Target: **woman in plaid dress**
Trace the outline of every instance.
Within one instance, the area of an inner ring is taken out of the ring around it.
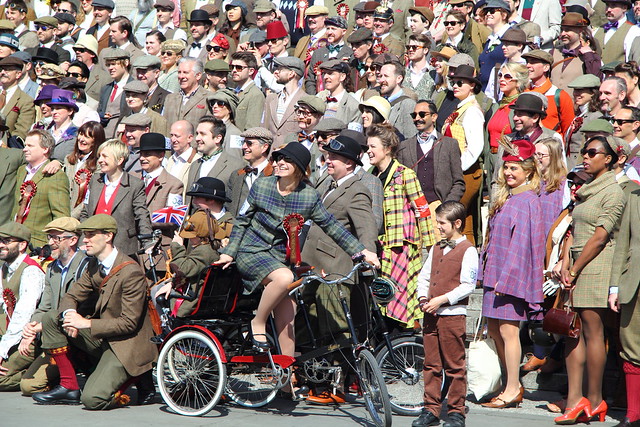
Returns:
[[[495,201],[489,212],[489,226],[488,237],[481,256],[482,266],[479,277],[484,286],[483,314],[488,320],[489,333],[495,341],[499,357],[506,372],[506,384],[504,390],[484,406],[494,408],[517,407],[521,403],[524,390],[519,381],[519,367],[521,359],[521,346],[519,336],[519,323],[528,319],[529,311],[543,301],[542,282],[545,251],[545,237],[543,228],[539,226],[542,220],[541,204],[538,195],[540,178],[534,159],[535,148],[529,140],[508,141],[505,145],[505,151],[502,157],[504,163],[499,175]]]
[[[380,178],[384,189],[383,209],[384,213],[384,233],[379,237],[382,247],[382,274],[394,280],[399,286],[394,299],[384,309],[387,316],[400,322],[410,328],[414,328],[414,323],[423,317],[418,305],[417,290],[417,279],[422,266],[421,255],[423,250],[435,244],[435,236],[428,204],[423,194],[415,172],[399,163],[395,158],[399,142],[395,128],[388,124],[374,124],[367,130],[368,144],[368,154],[373,168],[372,173]]]
[[[352,256],[364,255],[366,260],[379,267],[377,256],[369,251],[330,214],[326,211],[316,190],[303,180],[311,158],[309,151],[302,144],[290,143],[271,155],[275,163],[274,175],[257,179],[251,188],[247,201],[249,206],[245,214],[236,218],[228,244],[221,252],[220,258],[216,264],[227,266],[235,260],[247,291],[252,292],[262,283],[264,288],[256,314],[250,325],[253,338],[253,345],[262,352],[270,347],[265,336],[268,316],[273,313],[282,354],[293,356],[295,346],[294,335],[295,301],[288,296],[288,286],[295,280],[286,260],[287,237],[283,224],[285,216],[296,213],[301,215],[306,220],[312,220],[341,247]]]
[[[564,247],[570,248],[570,256],[564,257],[561,275],[566,289],[573,289],[573,301],[582,321],[582,333],[579,339],[565,338],[565,356],[568,378],[567,411],[555,420],[558,424],[573,424],[583,412],[589,417],[598,415],[603,422],[608,408],[602,397],[602,386],[606,355],[603,320],[607,312],[610,280],[615,244],[612,237],[617,228],[625,206],[625,197],[612,169],[618,160],[621,144],[619,138],[598,136],[589,139],[582,151],[584,170],[593,177],[576,192],[577,202],[573,212],[573,234]],[[583,379],[586,364],[588,397],[583,397]]]

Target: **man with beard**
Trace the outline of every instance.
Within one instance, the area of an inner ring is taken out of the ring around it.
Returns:
[[[340,61],[352,59],[353,50],[345,43],[344,38],[347,31],[347,21],[338,15],[325,20],[327,44],[326,46],[321,46],[313,52],[308,65],[308,72],[305,84],[305,89],[308,94],[315,94],[320,90],[318,82],[317,84],[316,66],[325,62],[331,59],[335,59]]]
[[[207,53],[206,49],[206,45],[212,36],[209,35],[213,22],[206,11],[202,10],[193,10],[188,20],[190,34],[191,36],[188,42],[187,48],[185,52],[185,56],[200,60],[201,62],[205,62]]]
[[[33,56],[36,56],[38,48],[47,48],[51,49],[57,53],[59,60],[59,64],[66,70],[64,63],[69,63],[71,59],[70,53],[62,47],[60,46],[55,37],[55,32],[57,32],[58,20],[51,16],[45,16],[37,19],[35,22],[37,38],[39,42],[37,47],[31,48],[26,50]]]
[[[134,37],[141,46],[145,46],[146,34],[152,30],[156,17],[154,5],[154,0],[137,0],[137,9],[132,10],[128,17],[132,25]]]
[[[284,144],[285,138],[288,134],[295,132],[299,130],[296,108],[297,103],[305,94],[299,83],[303,77],[305,70],[304,62],[300,59],[295,57],[285,57],[281,58],[275,58],[274,62],[276,67],[274,73],[277,83],[284,87],[279,93],[269,93],[265,99],[264,114],[262,121],[262,126],[270,130],[273,136],[273,149],[277,149]]]
[[[256,26],[259,31],[266,31],[267,25],[277,19],[277,9],[274,3],[268,0],[257,0],[253,6],[253,13],[249,12],[246,19],[250,22],[254,19],[250,16],[255,13],[255,22]],[[250,33],[246,33],[241,36],[239,40],[240,45],[249,41]]]
[[[601,110],[605,119],[609,119],[616,115],[619,110],[623,107],[626,99],[627,89],[625,80],[619,77],[613,76],[607,78],[601,83],[599,91],[600,92]]]
[[[265,97],[261,90],[256,86],[252,77],[257,69],[257,64],[254,54],[247,52],[236,52],[231,55],[230,67],[232,79],[235,85],[235,91],[239,100],[234,116],[235,125],[242,131],[257,124],[261,121],[264,111]]]
[[[38,335],[42,332],[41,316],[52,310],[57,310],[61,299],[75,281],[79,279],[88,261],[84,252],[78,250],[78,244],[81,234],[76,230],[80,223],[77,219],[69,217],[61,217],[47,224],[43,230],[47,235],[53,261],[47,267],[44,284],[44,291],[30,322],[23,327],[22,336],[18,350],[23,357],[34,356],[34,344],[38,343],[37,350],[39,350],[40,339]],[[23,374],[19,384],[23,395],[30,396],[34,393],[46,390],[54,383],[58,376],[57,369],[51,362],[51,358],[44,353],[40,353]]]
[[[594,37],[602,49],[602,60],[604,64],[616,61],[621,61],[638,60],[640,57],[640,45],[636,42],[640,34],[640,29],[627,20],[626,16],[627,12],[632,6],[631,0],[602,0],[606,5],[606,10],[605,15],[608,22],[594,32]]]
[[[71,34],[75,26],[75,17],[68,13],[56,13],[54,17],[58,22],[57,28],[53,31],[57,39],[57,43],[65,50],[69,53],[71,61],[75,61],[76,57],[73,48],[75,41],[72,37]]]
[[[415,126],[411,118],[411,114],[414,110],[416,104],[415,101],[405,94],[402,88],[402,83],[405,77],[405,71],[403,66],[398,62],[391,62],[383,65],[380,69],[378,80],[380,88],[380,94],[388,100],[391,106],[388,122],[394,126],[405,138],[410,138],[416,135],[417,131]]]
[[[206,62],[204,69],[206,75],[208,91],[214,93],[227,87],[229,74],[231,70],[228,63],[226,61],[219,59],[214,59]]]
[[[43,271],[38,263],[27,255],[28,246],[31,239],[31,231],[25,226],[16,222],[8,222],[0,227],[0,259],[2,263],[0,277],[0,288],[2,288],[3,298],[1,304],[2,310],[0,314],[0,331],[2,335],[0,341],[0,391],[13,391],[18,390],[22,374],[34,360],[34,346],[30,347],[31,353],[23,356],[17,349],[22,336],[22,330],[29,321],[43,292],[45,280]]]

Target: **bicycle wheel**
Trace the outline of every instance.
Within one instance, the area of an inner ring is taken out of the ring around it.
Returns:
[[[219,350],[214,342],[207,336],[199,332],[187,330],[176,334],[165,343],[159,355],[157,369],[157,382],[164,401],[172,410],[181,415],[192,416],[199,416],[208,413],[218,402],[224,390],[226,381],[226,371],[221,359]]]
[[[255,408],[264,406],[271,402],[276,396],[278,390],[288,381],[290,374],[290,369],[284,369],[276,365],[275,371],[268,362],[264,363],[258,362],[253,363],[228,364],[226,393],[229,398],[236,403],[244,407]]]
[[[376,355],[376,359],[381,369],[387,388],[392,409],[396,414],[414,416],[419,415],[423,407],[424,385],[422,374],[424,359],[424,349],[421,337],[407,336],[392,340],[392,346],[396,361],[399,367],[403,368],[405,372],[400,371],[393,362],[392,355],[385,344]]]
[[[368,349],[364,349],[359,352],[356,362],[357,372],[359,378],[359,382],[368,412],[370,413],[376,426],[385,427],[391,426],[392,422],[392,415],[390,402],[383,376],[373,354]]]

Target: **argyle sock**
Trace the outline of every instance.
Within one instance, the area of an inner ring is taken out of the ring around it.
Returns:
[[[640,419],[640,366],[624,360],[623,369],[625,373],[627,396],[627,416],[631,422],[635,421]]]
[[[69,390],[78,390],[79,386],[77,380],[75,370],[67,355],[68,351],[68,346],[58,348],[49,350],[49,352],[58,367],[60,376],[60,385]]]

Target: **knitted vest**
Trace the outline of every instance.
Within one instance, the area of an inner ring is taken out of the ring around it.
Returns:
[[[446,136],[450,136],[458,141],[461,153],[465,151],[467,146],[466,140],[465,133],[462,123],[465,113],[470,106],[474,105],[479,107],[478,102],[474,99],[471,101],[466,103],[455,111],[453,114],[457,114],[457,116],[448,127],[449,131],[447,133],[447,125],[443,126],[443,132]]]
[[[436,141],[434,141],[431,149],[427,155],[422,156],[414,168],[417,174],[423,193],[427,200],[432,201],[437,200],[438,197],[435,191],[434,164],[434,152]],[[422,148],[420,147],[420,143],[416,138],[416,146],[417,153],[422,153]]]
[[[469,240],[464,240],[458,244],[444,256],[444,249],[438,245],[434,246],[429,291],[429,299],[446,294],[460,285],[460,276],[464,255],[467,249],[473,246]],[[468,298],[459,301],[458,304],[462,304],[466,305],[468,302]]]
[[[560,49],[554,49],[552,52],[554,63],[553,67],[551,71],[550,79],[557,87],[566,91],[572,96],[573,90],[567,86],[578,77],[584,74],[584,62],[579,57],[575,57],[562,62],[565,59]]]
[[[625,23],[620,26],[606,44],[604,42],[605,32],[603,28],[598,28],[594,35],[594,37],[602,48],[602,60],[604,64],[616,61],[625,61],[624,42],[627,34],[633,25],[626,20]]]

